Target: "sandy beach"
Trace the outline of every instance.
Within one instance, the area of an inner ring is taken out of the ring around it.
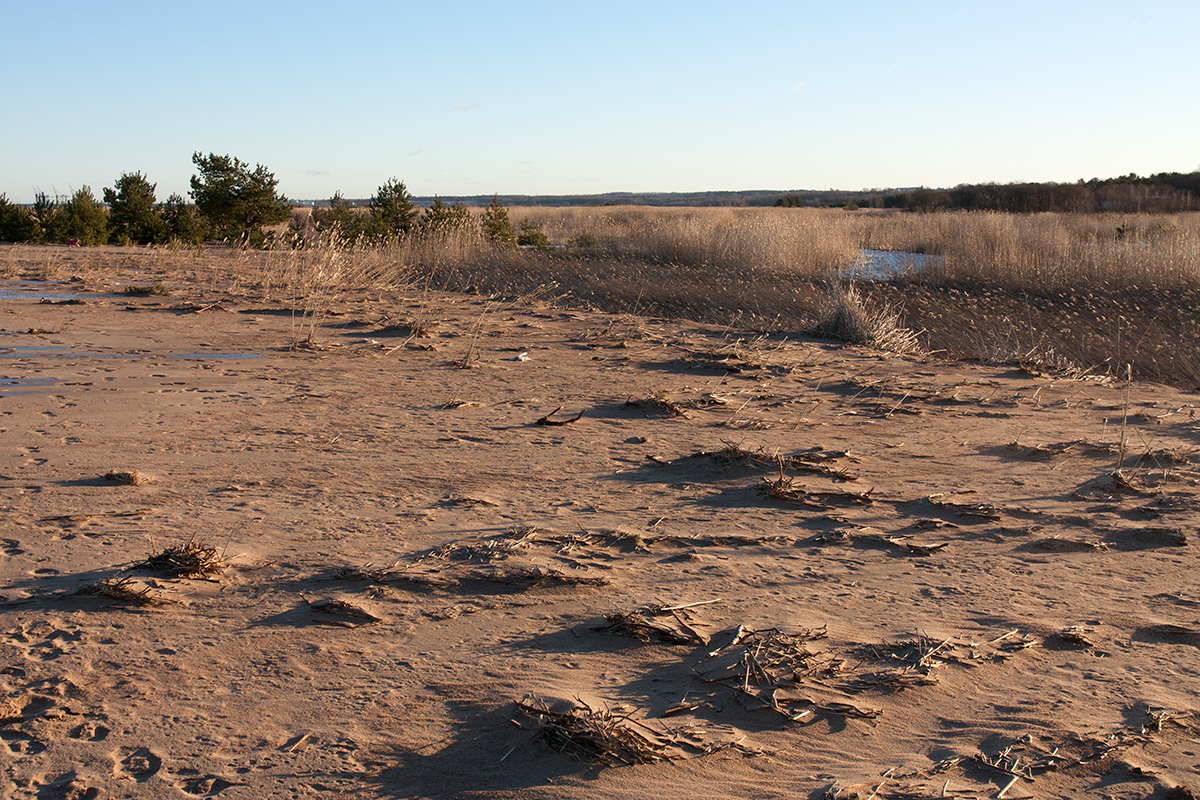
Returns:
[[[221,266],[159,273],[120,263],[73,277],[69,258],[51,281],[15,274],[0,305],[0,545],[0,797],[761,798],[1063,797],[1186,798],[1200,790],[1200,557],[1200,434],[1196,394],[1152,383],[1064,379],[1002,367],[905,357],[794,336],[759,337],[719,327],[416,289],[345,292],[324,309],[309,346],[295,347],[309,321],[289,303],[259,299]],[[170,295],[126,293],[161,281]]]

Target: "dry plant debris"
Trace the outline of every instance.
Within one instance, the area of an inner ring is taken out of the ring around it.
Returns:
[[[983,502],[977,503],[961,503],[949,500],[947,493],[936,493],[927,498],[930,503],[937,506],[954,512],[963,516],[974,517],[996,522],[1001,519],[1001,512],[992,504]]]
[[[1180,736],[1192,736],[1196,733],[1195,712],[1149,709],[1144,723],[1115,731],[1102,737],[1071,735],[1056,740],[1043,737],[1041,741],[1028,734],[988,752],[981,750],[969,754],[948,756],[927,768],[902,771],[892,768],[877,779],[842,787],[832,786],[822,796],[828,800],[839,800],[853,798],[927,798],[942,797],[982,799],[1006,797],[1018,783],[1033,784],[1037,778],[1049,772],[1064,773],[1094,764],[1115,752],[1140,746],[1144,747]],[[1165,797],[1192,797],[1190,791],[1182,787],[1166,788]],[[960,783],[973,783],[970,787],[950,787],[950,774]],[[1171,736],[1164,736],[1166,725],[1172,726]]]
[[[687,411],[682,405],[669,399],[665,392],[653,392],[641,399],[626,399],[625,406],[639,409],[646,413],[653,411],[673,417],[687,417]]]
[[[135,470],[129,471],[113,470],[103,475],[103,479],[113,482],[121,484],[138,486],[157,482],[156,477]]]
[[[709,742],[709,737],[724,726],[705,725],[701,730],[682,728],[656,729],[634,719],[630,708],[610,709],[594,708],[581,700],[551,704],[537,698],[527,697],[516,703],[516,708],[537,724],[539,739],[555,751],[569,755],[581,761],[602,766],[626,766],[679,760],[730,750],[749,756],[761,755],[763,751],[745,745],[743,737],[719,743]]]
[[[708,645],[708,638],[696,629],[680,612],[693,607],[718,601],[705,601],[704,603],[670,606],[652,605],[626,612],[615,612],[605,615],[606,624],[593,629],[602,633],[628,636],[643,642],[657,641],[671,644],[690,645]]]
[[[421,553],[414,557],[414,561],[437,560],[445,560],[487,562],[506,559],[532,543],[540,532],[535,526],[512,526],[502,534],[479,542],[460,544],[447,544]]]
[[[1036,644],[1038,640],[1011,630],[986,642],[968,642],[956,637],[934,639],[923,634],[891,644],[850,645],[841,652],[813,643],[826,638],[825,627],[785,634],[777,629],[753,630],[739,627],[728,634],[727,643],[713,649],[697,669],[698,677],[706,683],[722,683],[739,691],[739,695],[794,722],[807,723],[828,715],[866,719],[878,718],[882,711],[857,705],[853,696],[864,692],[893,693],[938,683],[933,671],[947,663],[970,667],[986,661],[1002,661],[1016,652]]]
[[[551,418],[564,408],[559,405],[555,410],[544,416],[536,420],[536,424],[544,426],[564,426],[578,421],[585,414],[582,410],[575,416],[557,420]]]
[[[168,548],[133,565],[133,569],[149,569],[172,576],[190,578],[209,578],[223,573],[229,564],[216,548],[197,543],[190,539],[185,545]]]
[[[405,320],[397,322],[386,322],[369,333],[376,335],[404,335],[416,338],[429,338],[433,336],[431,329],[437,322],[427,324],[410,320]]]
[[[791,477],[783,475],[782,470],[779,478],[775,480],[764,478],[761,490],[769,497],[799,504],[806,507],[819,510],[827,510],[831,507],[826,501],[830,500],[843,501],[861,505],[871,505],[874,501],[870,496],[874,489],[868,489],[862,492],[819,490],[811,490],[805,487],[796,485]]]
[[[518,709],[536,721],[539,727],[539,738],[554,750],[570,755],[581,761],[608,766],[658,763],[680,756],[669,751],[667,743],[651,730],[643,727],[644,732],[635,729],[634,724],[628,716],[617,716],[604,709],[594,709],[579,700],[577,707],[562,711],[555,711],[535,700],[527,698],[516,704]]]
[[[159,281],[150,286],[145,286],[129,285],[125,287],[124,294],[128,296],[170,296],[171,293],[167,286]]]
[[[316,612],[347,617],[356,621],[342,620],[317,620],[322,624],[334,625],[344,627],[354,627],[381,622],[381,618],[374,615],[357,605],[335,598],[325,598],[314,601],[301,597],[309,608]]]
[[[454,585],[456,581],[441,576],[439,572],[433,571],[416,572],[405,569],[397,569],[397,564],[384,568],[376,568],[369,562],[361,567],[347,565],[333,569],[329,577],[338,580],[366,582],[376,584],[399,583],[403,582],[442,588]]]
[[[853,481],[859,479],[856,474],[834,464],[837,460],[846,459],[853,460],[847,451],[832,450],[828,451],[818,447],[808,450],[785,455],[777,453],[769,453],[763,449],[749,450],[733,444],[727,444],[723,449],[712,451],[700,451],[692,455],[693,458],[707,458],[721,464],[730,464],[752,466],[769,466],[799,472],[807,472],[819,474],[841,481]]]
[[[170,602],[157,593],[152,593],[152,587],[137,583],[132,576],[113,575],[93,583],[84,585],[77,589],[76,594],[82,596],[103,596],[119,602],[140,606],[151,606],[164,604]]]
[[[465,576],[469,579],[531,588],[557,585],[562,586],[574,586],[581,585],[600,586],[607,585],[611,582],[607,577],[574,575],[557,570],[537,567],[521,567],[504,570],[475,571]]]
[[[140,508],[131,510],[88,513],[82,513],[50,516],[39,518],[38,522],[85,522],[92,519],[108,517],[131,517],[142,518],[154,512],[154,508]]]
[[[1108,549],[1106,543],[1067,538],[1056,535],[1035,540],[1030,545],[1046,551],[1063,553],[1074,552],[1094,552]]]
[[[919,542],[908,536],[897,534],[886,534],[871,528],[848,527],[814,535],[808,541],[814,544],[850,544],[855,543],[871,547],[879,547],[898,550],[914,555],[926,556],[931,555],[947,547],[950,542]]]
[[[1094,642],[1087,637],[1087,633],[1091,633],[1091,629],[1081,626],[1071,626],[1053,635],[1055,639],[1069,646],[1084,649],[1089,649],[1095,646]]]

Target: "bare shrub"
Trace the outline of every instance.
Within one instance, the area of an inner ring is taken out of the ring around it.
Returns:
[[[873,307],[861,294],[856,285],[833,281],[829,285],[828,301],[821,310],[817,323],[807,331],[808,335],[874,347],[891,352],[917,354],[922,351],[917,334],[901,325],[901,314],[889,304],[883,303]]]

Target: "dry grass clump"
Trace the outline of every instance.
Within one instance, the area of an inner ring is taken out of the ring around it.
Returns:
[[[588,576],[566,573],[555,569],[535,567],[519,567],[511,569],[480,571],[473,572],[466,576],[469,579],[505,584],[519,587],[523,589],[553,586],[604,586],[611,582],[608,578],[600,576]]]
[[[171,295],[170,290],[162,282],[157,282],[150,286],[128,285],[124,290],[124,294],[128,296],[161,296],[166,297]]]
[[[509,528],[502,534],[478,542],[462,543],[449,543],[417,555],[414,560],[418,562],[428,560],[452,560],[457,561],[488,562],[507,559],[528,546],[536,539],[540,531],[535,526],[517,525]]]
[[[783,470],[820,474],[841,481],[853,481],[859,479],[857,474],[835,464],[842,459],[856,460],[851,458],[848,451],[828,450],[818,447],[785,455],[778,452],[769,452],[761,448],[749,450],[733,444],[727,444],[724,448],[714,451],[701,451],[693,454],[692,458],[707,458],[722,464],[762,467],[768,466]]]
[[[135,569],[148,569],[171,576],[193,579],[200,578],[209,578],[222,574],[229,565],[215,547],[210,547],[190,540],[182,546],[170,547],[133,565]]]
[[[136,583],[132,576],[113,575],[93,583],[80,586],[75,593],[80,596],[104,596],[119,602],[142,606],[162,605],[168,601],[159,595],[152,593],[152,587]]]
[[[625,401],[625,406],[639,409],[646,413],[653,411],[672,417],[687,417],[687,410],[678,403],[669,399],[665,391],[650,392],[645,398],[638,399],[630,398]]]
[[[136,470],[130,471],[114,470],[107,473],[103,476],[104,479],[119,484],[139,486],[157,482],[155,477]]]
[[[874,347],[882,350],[904,354],[918,354],[923,351],[916,333],[904,327],[901,323],[900,313],[886,302],[873,309],[863,297],[856,285],[837,282],[830,282],[827,302],[820,311],[817,322],[805,332],[817,338],[830,339]]]
[[[318,619],[318,623],[344,627],[355,627],[382,622],[382,618],[375,616],[363,608],[350,602],[334,598],[324,598],[316,600],[310,600],[302,596],[302,598],[308,607],[315,612],[349,618],[349,620],[333,619],[335,620]]]
[[[551,748],[585,762],[607,766],[651,764],[671,759],[666,745],[637,730],[628,716],[617,716],[604,709],[594,709],[579,700],[576,707],[563,711],[554,711],[539,703],[528,698],[517,703],[517,708],[536,721],[539,727],[539,738]]]

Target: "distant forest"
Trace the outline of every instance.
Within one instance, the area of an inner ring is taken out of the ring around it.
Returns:
[[[618,192],[594,195],[499,195],[500,202],[510,206],[598,206],[621,205],[665,206],[757,206],[891,208],[923,212],[954,209],[978,211],[1033,212],[1171,212],[1200,210],[1200,171],[1188,173],[1160,173],[1146,177],[1133,174],[1114,178],[1062,183],[963,184],[950,189],[910,188],[861,190],[782,190],[718,191],[681,193],[654,192],[638,193]],[[493,195],[442,197],[443,202],[486,207]],[[434,197],[418,197],[413,200],[422,207],[434,203]]]

